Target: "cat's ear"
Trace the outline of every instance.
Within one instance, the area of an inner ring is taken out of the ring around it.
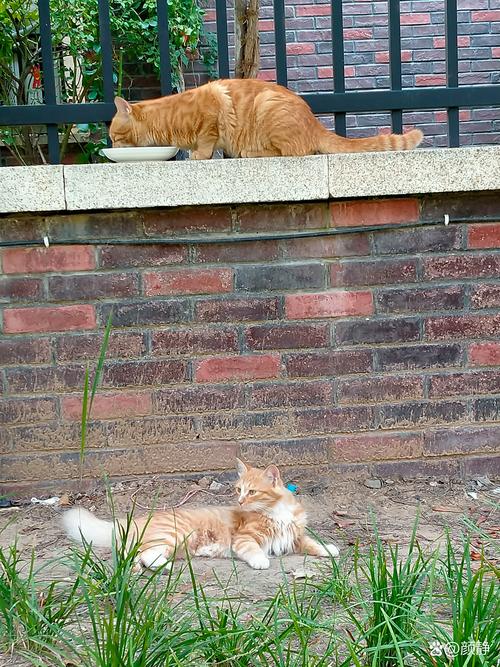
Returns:
[[[281,483],[280,473],[276,465],[270,465],[265,469],[264,473],[271,482],[274,488],[278,483]]]
[[[124,99],[122,97],[116,96],[114,100],[115,105],[118,112],[130,114],[132,111],[132,106]]]
[[[240,459],[236,458],[236,468],[237,472],[240,477],[244,475],[248,470],[247,466],[243,463]]]

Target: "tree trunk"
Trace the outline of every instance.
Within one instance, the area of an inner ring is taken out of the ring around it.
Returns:
[[[236,78],[255,78],[259,70],[260,62],[260,45],[258,25],[259,7],[259,0],[235,0],[235,74]]]

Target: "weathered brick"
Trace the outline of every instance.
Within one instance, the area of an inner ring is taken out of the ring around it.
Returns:
[[[213,321],[217,322],[222,321],[250,321],[273,320],[278,318],[278,299],[275,297],[254,297],[252,298],[229,298],[205,300],[198,300],[195,306],[196,320],[206,322]]]
[[[415,86],[440,86],[446,84],[446,76],[443,74],[437,74],[433,75],[415,75]]]
[[[351,227],[395,224],[405,222],[416,222],[419,217],[419,205],[417,199],[393,198],[395,199],[367,200],[336,202],[330,204],[331,222],[331,227]]]
[[[142,450],[147,457],[150,445],[169,443],[184,443],[197,437],[194,417],[185,415],[163,416],[145,416],[135,418],[113,420],[106,422],[106,429],[109,447],[135,447],[139,442],[141,446],[147,446],[148,450]]]
[[[370,254],[368,234],[346,234],[317,238],[302,238],[286,240],[281,241],[281,245],[284,255],[288,258],[329,258],[351,256],[362,256]]]
[[[373,366],[372,353],[367,351],[336,351],[330,350],[326,352],[321,352],[290,354],[286,356],[285,362],[288,376],[293,377],[315,377],[326,376],[326,377],[370,372]]]
[[[210,353],[238,351],[239,347],[238,336],[235,328],[198,327],[186,329],[171,329],[152,332],[151,350],[153,355],[159,356],[203,354]]]
[[[438,194],[425,196],[422,202],[421,209],[421,220],[432,222],[438,220],[443,220],[445,213],[449,214],[451,220],[457,219],[468,220],[475,223],[480,215],[482,218],[499,219],[500,213],[500,201],[496,192],[486,192],[484,193],[476,193],[471,198],[470,193],[454,194]]]
[[[151,394],[147,392],[135,393],[121,392],[119,393],[97,393],[94,397],[90,414],[90,419],[107,419],[119,417],[127,417],[152,414],[152,405]],[[65,419],[74,420],[80,420],[82,413],[82,396],[67,396],[62,399],[62,414]]]
[[[229,269],[215,268],[217,269],[179,269],[157,272],[148,272],[144,274],[144,291],[147,296],[185,294],[202,294],[231,292],[233,285],[233,271]]]
[[[326,282],[325,275],[325,266],[320,263],[311,263],[301,264],[261,265],[241,266],[236,271],[235,284],[236,290],[249,291],[307,289],[325,287]]]
[[[487,421],[496,422],[500,421],[500,397],[493,397],[491,398],[484,398],[476,399],[473,404],[474,421]]]
[[[108,321],[111,311],[113,312],[112,321],[112,326],[132,326],[149,325],[183,322],[188,322],[191,318],[189,301],[186,299],[166,299],[158,301],[119,302],[112,305],[108,304],[101,306],[101,320],[104,324]]]
[[[179,360],[171,360],[151,361],[131,361],[106,365],[102,377],[103,386],[115,387],[155,385],[160,385],[175,382],[182,382],[186,376],[186,362]]]
[[[420,459],[414,460],[388,462],[372,464],[372,474],[379,478],[386,479],[388,478],[408,480],[423,479],[428,480],[434,478],[441,480],[450,479],[455,479],[457,480],[461,478],[459,462],[455,460],[431,460]]]
[[[380,409],[380,428],[393,428],[410,427],[418,425],[446,424],[466,419],[467,413],[467,404],[456,401],[449,401],[447,402],[416,402],[382,406]]]
[[[402,347],[393,347],[376,350],[377,368],[382,371],[399,370],[411,370],[440,367],[457,366],[461,366],[462,356],[462,350],[459,344],[451,344],[447,345],[418,345]]]
[[[290,420],[290,416],[284,411],[267,411],[265,412],[252,412],[244,414],[229,414],[221,413],[205,415],[199,418],[198,437],[204,440],[238,440],[252,438],[285,437],[289,436],[293,429]]]
[[[410,254],[432,252],[442,252],[459,249],[461,246],[461,229],[459,225],[446,226],[439,227],[435,226],[411,228],[412,229],[379,231],[373,234],[375,249],[378,254]]]
[[[469,225],[467,229],[468,232],[467,237],[468,247],[475,249],[483,249],[500,248],[500,223],[486,224],[482,223],[482,224]]]
[[[289,383],[268,383],[256,384],[252,386],[250,394],[250,401],[249,405],[251,409],[262,408],[293,407],[321,405],[330,405],[333,401],[333,396],[332,385],[327,382],[297,382]]]
[[[176,232],[201,232],[230,231],[232,222],[231,208],[227,206],[199,206],[195,207],[186,207],[167,209],[155,209],[142,213],[144,232],[148,235],[154,236],[163,234],[170,235]]]
[[[331,7],[328,5],[316,5],[312,4],[310,5],[304,5],[302,6],[298,5],[296,9],[296,16],[312,16],[331,15]]]
[[[500,370],[492,370],[492,371],[452,373],[444,375],[434,376],[430,378],[429,393],[429,397],[439,397],[481,394],[496,393],[500,392]]]
[[[453,286],[419,289],[411,289],[405,288],[384,290],[379,291],[376,295],[376,306],[378,312],[385,313],[422,312],[437,310],[454,310],[463,308],[464,304],[464,288],[460,285],[451,285]]]
[[[336,287],[387,284],[409,283],[417,281],[417,259],[397,260],[391,260],[385,259],[378,260],[351,261],[331,264],[330,271],[331,285]]]
[[[500,255],[486,255],[465,254],[434,258],[425,258],[423,270],[425,278],[434,279],[439,278],[448,280],[462,278],[497,277],[500,273]]]
[[[40,301],[43,297],[43,285],[41,279],[20,277],[18,278],[8,278],[0,279],[0,300],[15,301],[27,301],[25,300]]]
[[[458,338],[460,339],[473,338],[497,337],[500,330],[500,315],[487,315],[482,316],[468,315],[463,316],[445,317],[430,317],[425,320],[425,336],[430,339],[437,339]]]
[[[288,325],[261,325],[248,327],[245,332],[245,338],[247,347],[252,350],[285,349],[316,348],[329,346],[329,324],[290,324]]]
[[[0,365],[4,366],[11,365],[48,363],[51,359],[50,341],[46,338],[16,338],[14,339],[4,339],[0,340]]]
[[[259,231],[284,230],[324,228],[328,226],[328,208],[326,203],[316,202],[317,203],[279,204],[264,204],[244,206],[238,206],[236,210],[240,231]]]
[[[311,54],[315,54],[315,49],[314,44],[308,43],[288,43],[286,46],[287,55],[294,55]]]
[[[69,245],[67,246],[54,246],[47,248],[14,248],[4,249],[2,255],[3,272],[7,274],[20,273],[38,273],[91,270],[95,268],[95,261],[94,250],[91,246]]]
[[[431,24],[431,13],[419,13],[411,12],[413,13],[403,14],[400,17],[400,21],[401,25],[414,25]]]
[[[343,291],[339,290],[320,293],[308,293],[285,296],[285,308],[287,319],[302,319],[332,317],[339,317],[368,315],[373,312],[373,299],[370,291]]]
[[[478,452],[498,452],[498,443],[500,439],[500,426],[495,426],[491,427],[463,427],[426,432],[424,440],[424,453],[428,456],[441,456],[453,454],[466,454]]]
[[[266,261],[271,261],[277,259],[279,255],[279,248],[278,241],[267,240],[262,242],[256,241],[243,242],[199,244],[196,248],[196,254],[195,261],[202,263],[211,263],[222,262],[226,263],[239,262]]]
[[[162,389],[154,392],[155,413],[183,413],[228,410],[242,408],[245,403],[244,389],[241,385],[219,386],[208,386],[168,389]]]
[[[187,260],[187,247],[178,245],[161,245],[108,245],[100,248],[99,257],[99,265],[103,268],[121,268],[138,267],[161,266],[172,264],[182,263]]]
[[[380,376],[375,377],[356,379],[350,379],[339,382],[338,389],[338,398],[339,404],[352,403],[373,403],[402,400],[413,398],[423,398],[423,378],[403,376],[402,377]]]
[[[57,414],[57,404],[55,399],[51,398],[33,398],[13,399],[0,399],[0,424],[17,424],[33,422],[46,421],[56,418]]]
[[[345,436],[332,438],[329,444],[329,457],[332,462],[354,462],[377,461],[385,459],[412,459],[422,455],[423,447],[423,435],[419,433],[393,434],[385,433],[369,434],[358,436]]]
[[[48,278],[49,298],[60,301],[91,300],[106,298],[132,297],[138,294],[138,276],[132,273],[95,273],[88,275],[57,276]]]
[[[98,334],[68,335],[58,336],[53,343],[58,361],[77,361],[84,360],[97,361],[103,340],[103,332]],[[143,333],[123,332],[112,330],[110,334],[105,356],[107,358],[134,358],[141,357],[145,352],[145,342]]]
[[[484,456],[472,457],[468,457],[462,462],[464,476],[467,478],[476,478],[479,476],[489,476],[490,478],[497,479],[500,477],[500,456],[493,456],[491,454]]]
[[[79,419],[72,422],[53,421],[46,423],[16,426],[7,429],[12,433],[16,453],[40,451],[58,450],[65,451],[78,450],[81,445],[81,426]],[[106,430],[100,422],[90,422],[87,429],[86,448],[106,447],[107,443],[107,437]],[[49,471],[44,475],[40,472],[37,478],[51,480],[56,477]]]
[[[240,454],[244,460],[249,461],[257,467],[266,467],[270,461],[279,466],[286,466],[297,465],[303,470],[305,466],[323,464],[327,462],[327,438],[304,438],[302,439],[283,440],[249,441],[240,443]]]
[[[481,22],[500,21],[500,9],[490,9],[492,10],[478,11],[471,11],[471,18],[473,22]]]
[[[419,321],[415,319],[410,319],[396,318],[398,319],[368,320],[353,322],[340,322],[336,324],[336,339],[339,344],[389,343],[418,341],[420,337]]]
[[[93,329],[97,326],[94,305],[79,304],[75,305],[39,308],[39,307],[5,309],[4,314],[4,333],[12,333],[54,332],[61,331]]]
[[[500,365],[500,342],[488,342],[486,343],[482,343],[472,344],[469,348],[469,352],[468,356],[470,365],[477,366],[493,366]]]
[[[195,378],[197,382],[218,382],[226,380],[241,380],[243,381],[255,379],[274,378],[279,376],[281,364],[280,356],[276,354],[272,354],[256,355],[251,355],[208,358],[197,362],[195,372]]]
[[[82,387],[84,383],[85,369],[84,365],[74,365],[72,366],[42,367],[31,367],[27,366],[20,368],[6,370],[6,378],[10,393],[33,393],[58,391],[66,391]]]
[[[476,309],[489,308],[500,308],[500,284],[484,284],[482,285],[475,285],[471,286],[470,298],[472,307]]]
[[[373,408],[365,406],[357,406],[353,407],[308,409],[295,412],[292,419],[298,433],[302,434],[317,433],[347,433],[367,430],[374,427],[374,415]]]

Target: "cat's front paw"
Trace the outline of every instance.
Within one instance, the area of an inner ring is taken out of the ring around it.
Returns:
[[[327,553],[324,555],[328,556],[333,557],[338,557],[340,553],[338,547],[330,542],[330,544],[326,544],[325,543],[324,548]]]
[[[268,569],[270,565],[270,560],[262,553],[254,554],[248,557],[247,561],[250,566],[254,569],[262,570],[264,569]]]

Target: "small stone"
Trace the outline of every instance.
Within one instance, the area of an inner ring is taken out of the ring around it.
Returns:
[[[206,489],[210,486],[211,480],[210,478],[205,476],[206,477],[202,477],[197,483],[198,486],[204,489]]]
[[[395,481],[391,479],[386,479],[384,482],[386,485],[391,486],[395,484]]]
[[[433,487],[437,487],[438,486],[438,482],[436,481],[430,481],[429,484],[429,486]]]
[[[373,489],[379,489],[383,486],[381,480],[377,479],[368,479],[364,481],[364,485],[368,488]]]
[[[482,476],[480,477],[474,478],[475,483],[480,487],[487,487],[492,485],[492,483],[490,479],[486,476]]]
[[[221,491],[224,487],[225,486],[221,483],[214,480],[210,485],[209,488],[209,490],[217,492]]]
[[[60,498],[59,504],[62,506],[69,506],[72,504],[71,501],[70,497],[68,493],[63,493],[61,497]]]

